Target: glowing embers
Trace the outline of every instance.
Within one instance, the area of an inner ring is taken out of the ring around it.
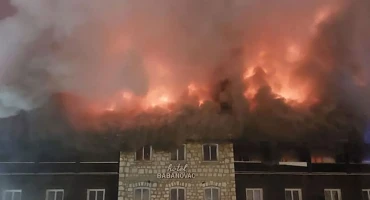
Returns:
[[[257,67],[253,68],[249,68],[245,74],[246,89],[243,95],[249,100],[253,99],[260,89],[264,87],[270,87],[272,94],[278,98],[282,98],[288,101],[292,101],[301,102],[305,101],[306,97],[305,92],[301,86],[297,86],[293,87],[293,85],[289,82],[290,80],[288,75],[285,75],[288,77],[280,76],[276,73],[270,73],[262,67]]]
[[[207,92],[206,88],[205,87],[201,87],[196,84],[192,83],[188,85],[188,91],[187,93],[188,97],[191,97],[195,98],[198,104],[198,106],[200,106],[204,104],[204,101],[208,99],[206,94]]]
[[[147,111],[155,108],[159,108],[164,110],[171,111],[174,104],[190,103],[186,101],[191,99],[192,105],[201,106],[208,99],[207,91],[205,87],[201,87],[193,83],[192,83],[187,86],[185,96],[176,96],[171,90],[164,87],[159,87],[151,88],[146,95],[142,96],[137,96],[131,92],[127,91],[123,91],[113,97],[110,98],[104,107],[103,111],[116,112],[121,112],[128,109],[132,109],[134,107],[138,110]]]
[[[294,73],[304,56],[304,52],[301,45],[298,43],[290,40],[275,47],[270,47],[267,45],[263,45],[265,49],[258,51],[260,52],[253,57],[249,56],[246,60],[245,69],[243,76],[244,81],[246,85],[246,89],[244,95],[248,100],[252,101],[261,89],[269,89],[271,98],[277,98],[282,99],[287,103],[302,103],[306,101],[307,97],[307,92],[310,87],[309,87],[308,83],[301,83]]]
[[[149,92],[145,98],[143,103],[145,108],[147,109],[156,107],[167,108],[168,108],[168,105],[173,102],[170,92],[163,87],[159,87],[151,90]]]

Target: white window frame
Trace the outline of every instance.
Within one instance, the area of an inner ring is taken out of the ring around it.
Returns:
[[[55,192],[57,194],[58,192],[62,192],[62,200],[64,200],[64,189],[47,189],[46,192],[46,198],[44,199],[48,200],[49,192]],[[56,194],[54,197],[54,200],[56,200],[57,195]]]
[[[203,144],[202,147],[202,157],[203,161],[208,162],[215,162],[219,161],[219,148],[218,144],[210,143],[206,143],[208,144]],[[204,160],[205,153],[204,150],[204,146],[209,146],[210,159],[211,159],[212,155],[211,157],[211,151],[210,147],[212,146],[216,146],[216,160],[208,160]]]
[[[146,145],[142,147],[141,146],[142,151],[141,160],[137,160],[137,151],[135,151],[135,161],[148,161],[152,160],[152,157],[153,149],[151,145],[149,145],[150,149],[150,151],[149,160],[145,160],[144,157],[145,153],[144,149]]]
[[[370,189],[362,189],[362,192],[366,192],[367,194],[367,199],[370,199]]]
[[[105,189],[87,189],[87,200],[91,199],[89,198],[90,196],[90,192],[95,192],[96,195],[97,193],[97,192],[101,192],[102,190],[103,194],[103,200],[105,200]],[[95,196],[95,200],[97,200],[98,195]]]
[[[176,191],[177,189],[177,193],[178,195],[178,190],[181,189],[185,190],[184,191],[184,200],[186,200],[186,188],[184,187],[174,187],[170,188],[170,199],[171,200],[171,192],[172,194],[171,190],[175,189]]]
[[[216,187],[205,187],[204,190],[204,199],[207,200],[206,197],[206,191],[207,189],[211,189],[211,196],[212,198],[210,199],[213,199],[213,195],[212,190],[215,189],[217,190],[219,199],[217,200],[221,200],[221,196],[219,195],[221,195],[220,188]]]
[[[293,196],[293,192],[298,191],[299,196],[298,197],[299,199],[297,200],[302,200],[302,189],[298,188],[285,188],[285,192],[291,192],[292,198]],[[293,200],[295,200],[294,198]],[[285,193],[284,194],[285,196]]]
[[[186,145],[185,144],[181,145],[184,147],[184,160],[179,160],[179,151],[177,147],[176,152],[176,160],[172,160],[172,152],[171,151],[171,156],[170,154],[171,158],[170,156],[171,161],[185,161],[186,159]]]
[[[333,198],[333,193],[331,192],[337,192],[338,194],[339,199],[337,200],[342,200],[341,191],[341,189],[324,189],[324,194],[325,196],[325,192],[329,191],[331,196],[331,200],[333,199],[332,196]]]
[[[253,193],[253,200],[255,200],[254,193],[255,191],[259,191],[260,193],[260,195],[261,199],[259,200],[263,200],[263,189],[261,188],[246,188],[246,200],[247,198],[247,191],[252,191]]]
[[[18,189],[14,190],[4,190],[2,195],[2,199],[5,200],[5,194],[8,193],[12,193],[12,197],[11,200],[15,199],[14,198],[14,193],[20,193],[21,198],[22,200],[22,190]]]
[[[138,187],[134,188],[133,192],[134,192],[133,196],[135,200],[136,196],[135,198],[136,190],[140,189],[139,190],[145,190],[144,189],[148,190],[149,194],[149,200],[151,199],[151,191],[149,187]],[[143,194],[143,192],[141,191],[141,195]],[[143,196],[141,196],[141,198],[141,200],[142,200]]]

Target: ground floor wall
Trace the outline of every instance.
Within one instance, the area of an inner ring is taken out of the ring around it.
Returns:
[[[370,189],[370,176],[366,175],[331,175],[327,174],[317,175],[284,174],[237,174],[235,178],[236,184],[236,190],[237,200],[246,200],[246,188],[259,188],[263,189],[263,200],[285,200],[285,188],[294,188],[301,189],[302,193],[302,200],[324,200],[324,189],[340,189],[341,191],[342,200],[358,200],[362,199],[362,189]]]
[[[218,188],[220,193],[220,200],[235,200],[235,182],[217,181],[192,181],[174,180],[172,181],[148,182],[120,182],[120,192],[118,200],[129,200],[134,199],[134,188],[148,188],[150,191],[150,200],[166,200],[170,199],[170,192],[171,188],[185,188],[185,200],[204,200],[204,189],[210,187],[214,188]]]
[[[1,195],[4,190],[22,190],[22,199],[29,200],[39,200],[45,199],[46,191],[48,189],[64,189],[64,200],[87,200],[87,189],[105,189],[105,200],[117,200],[118,186],[118,175],[87,175],[77,174],[75,175],[0,175],[0,189]]]

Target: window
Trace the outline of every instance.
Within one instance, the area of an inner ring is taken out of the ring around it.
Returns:
[[[285,189],[285,200],[302,200],[302,194],[301,189]]]
[[[336,163],[335,158],[330,156],[312,156],[311,158],[311,162],[314,163]]]
[[[179,161],[181,160],[185,160],[185,145],[182,145],[182,146],[175,150],[176,151],[171,152],[171,160],[175,160]]]
[[[284,153],[281,157],[280,162],[299,162],[300,160],[298,156],[294,154],[296,153],[292,152],[284,152]]]
[[[183,188],[172,188],[170,194],[170,200],[185,200],[185,189]]]
[[[365,200],[370,200],[370,189],[363,189],[362,192],[362,199]]]
[[[325,200],[341,200],[341,193],[340,189],[326,189],[324,190]]]
[[[64,196],[64,190],[62,189],[48,189],[50,190],[46,190],[46,200],[63,200]]]
[[[150,198],[150,192],[148,188],[136,188],[135,191],[134,196],[134,200],[149,200]]]
[[[205,191],[205,200],[218,200],[220,199],[220,195],[219,190],[218,188],[206,188]]]
[[[139,149],[136,153],[136,160],[140,161],[141,160],[149,160],[151,159],[152,147],[149,145],[147,145]]]
[[[314,163],[336,163],[335,156],[336,155],[332,152],[324,151],[312,151],[311,154],[311,162]]]
[[[203,151],[204,161],[217,161],[218,153],[218,145],[216,144],[211,144],[213,145],[208,144],[207,145],[203,145]]]
[[[3,196],[2,200],[21,200],[21,198],[22,190],[6,190],[3,192]]]
[[[246,191],[246,200],[263,200],[263,190],[260,188],[247,188]]]
[[[87,200],[104,200],[105,198],[105,189],[88,189],[87,192]]]

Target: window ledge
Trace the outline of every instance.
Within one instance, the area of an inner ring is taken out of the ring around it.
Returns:
[[[187,163],[187,160],[170,160],[171,163]]]
[[[279,165],[285,165],[292,166],[307,167],[307,162],[298,162],[295,161],[291,162],[279,162]]]
[[[206,163],[212,164],[212,163],[216,164],[217,162],[217,164],[221,162],[219,160],[213,161],[203,161],[205,160],[201,161],[201,163],[208,164]]]
[[[133,162],[138,163],[149,163],[154,161],[152,160],[136,160]]]

